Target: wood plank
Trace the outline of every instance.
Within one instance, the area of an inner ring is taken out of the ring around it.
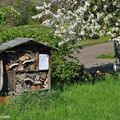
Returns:
[[[14,93],[15,89],[15,72],[13,71],[8,71],[8,86],[10,90],[10,92],[13,91]]]

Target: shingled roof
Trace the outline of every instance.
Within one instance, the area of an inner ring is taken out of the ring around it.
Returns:
[[[52,47],[42,43],[34,41],[32,38],[19,38],[21,37],[17,38],[13,40],[11,40],[5,43],[2,43],[0,46],[0,51],[4,51],[8,49],[10,49],[17,46],[30,42],[36,43],[37,45],[47,47],[45,48],[51,49],[55,49],[53,48]]]

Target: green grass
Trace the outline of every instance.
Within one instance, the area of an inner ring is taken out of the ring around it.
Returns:
[[[113,53],[110,53],[106,54],[102,54],[97,56],[96,58],[99,59],[114,59],[115,54]]]
[[[107,42],[110,40],[110,36],[102,36],[98,39],[94,39],[82,40],[81,39],[80,44],[82,47],[89,46],[99,44]]]
[[[32,93],[24,94],[13,101],[9,103],[5,106],[0,107],[0,115],[10,115],[11,119],[12,120],[63,120],[119,120],[120,118],[120,90],[120,79],[114,77],[108,76],[102,81],[100,81],[93,85],[91,84],[78,85],[68,86],[64,87],[64,92],[56,91],[58,92],[52,92],[51,94],[47,94],[46,97],[44,94],[40,95],[39,93]]]

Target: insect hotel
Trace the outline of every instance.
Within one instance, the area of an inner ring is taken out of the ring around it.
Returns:
[[[50,90],[51,85],[50,74],[50,52],[53,48],[47,45],[37,42],[32,39],[26,38],[17,38],[14,40],[7,42],[0,45],[0,91],[10,94],[13,93],[19,93],[25,91],[44,90]]]

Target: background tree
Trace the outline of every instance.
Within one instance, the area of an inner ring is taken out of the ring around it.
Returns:
[[[13,26],[15,26],[19,24],[19,22],[18,22],[21,15],[17,10],[10,6],[5,6],[6,7],[2,7],[0,10],[0,24],[8,25]]]
[[[20,24],[26,24],[30,23],[32,19],[31,18],[36,12],[37,14],[35,7],[37,0],[16,0],[14,7],[19,11],[17,12],[20,12],[22,16],[21,15]]]
[[[42,2],[44,3],[40,6],[36,6],[40,13],[37,15],[32,17],[35,19],[42,19],[44,15],[45,16],[48,16],[47,19],[42,22],[43,25],[51,27],[54,32],[54,34],[62,38],[63,42],[62,40],[59,44],[61,45],[67,42],[77,43],[81,43],[79,42],[81,39],[92,38],[97,38],[100,36],[102,36],[108,34],[112,36],[110,37],[114,37],[119,36],[120,32],[120,28],[119,30],[120,24],[120,13],[119,15],[120,9],[120,1],[118,0],[111,0],[113,1],[107,0],[88,0],[79,2],[78,0],[60,0],[57,4],[56,11],[52,11],[53,4],[51,5],[50,3]]]

